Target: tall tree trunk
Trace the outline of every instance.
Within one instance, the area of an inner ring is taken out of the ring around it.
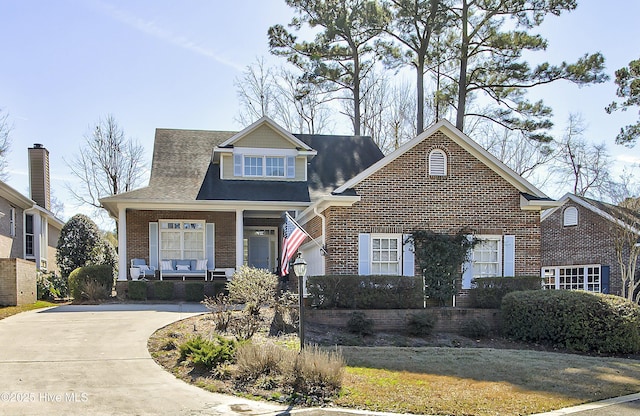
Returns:
[[[353,87],[354,112],[353,119],[354,135],[359,136],[361,132],[361,124],[360,101],[361,101],[360,94],[360,74],[359,57],[357,52],[357,48],[351,47],[355,52],[353,55],[354,68]]]
[[[468,5],[466,0],[463,0],[461,22],[462,26],[461,47],[461,55],[459,76],[458,83],[458,99],[456,123],[456,127],[462,132],[464,128],[464,120],[466,109],[467,87],[468,50],[469,49],[468,28]]]
[[[424,73],[425,59],[423,55],[419,55],[416,69],[417,77],[416,81],[417,89],[417,124],[416,122],[417,129],[416,133],[417,135],[421,134],[424,130]]]

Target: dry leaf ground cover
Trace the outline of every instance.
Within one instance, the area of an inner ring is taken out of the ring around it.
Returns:
[[[524,415],[546,411],[640,391],[640,360],[633,359],[589,356],[525,349],[507,349],[522,345],[499,340],[478,341],[438,334],[423,339],[410,339],[397,334],[379,334],[373,339],[364,339],[361,343],[374,346],[351,346],[339,347],[347,364],[341,392],[330,403],[345,407],[382,411],[438,415]],[[261,391],[237,391],[229,379],[221,380],[213,373],[201,372],[177,360],[179,355],[174,347],[197,334],[206,337],[215,334],[209,314],[205,314],[175,323],[159,330],[149,339],[149,350],[156,361],[178,377],[212,391],[285,401],[287,396],[274,385],[264,385]],[[268,336],[268,324],[265,320],[265,327],[259,331],[253,342],[274,342],[297,349],[296,334],[273,338]],[[326,342],[327,329],[310,327],[308,335],[312,342]],[[348,340],[353,344],[358,340],[350,334],[339,334],[333,328],[334,336]],[[389,345],[421,345],[405,347],[384,346],[385,342]],[[452,345],[446,347],[428,345]],[[487,345],[493,348],[478,348]]]

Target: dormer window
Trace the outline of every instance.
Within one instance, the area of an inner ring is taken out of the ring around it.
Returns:
[[[252,155],[234,154],[234,176],[238,176],[256,178],[294,178],[296,170],[295,167],[295,156],[263,155]]]
[[[434,149],[429,153],[428,162],[428,171],[430,176],[447,176],[447,160],[446,153],[442,150],[438,149]]]

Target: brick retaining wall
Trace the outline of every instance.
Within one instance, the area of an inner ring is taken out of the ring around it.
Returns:
[[[433,332],[459,333],[464,323],[474,319],[479,319],[488,323],[492,332],[499,332],[501,327],[501,311],[496,309],[445,308],[441,308],[386,310],[357,310],[374,321],[374,331],[381,331],[404,332],[408,315],[416,313],[429,313],[438,317]],[[323,324],[338,327],[345,327],[351,315],[356,310],[331,310],[305,309],[305,320],[310,323]]]
[[[34,303],[37,297],[36,274],[36,267],[34,262],[15,258],[2,258],[0,261],[0,305],[7,306],[16,306]]]

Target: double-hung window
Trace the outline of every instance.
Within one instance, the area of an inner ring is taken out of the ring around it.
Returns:
[[[502,240],[501,236],[486,236],[484,237],[480,237],[480,242],[473,248],[473,278],[496,277],[502,275],[501,264],[501,252]]]
[[[377,235],[373,234],[371,240],[371,245],[372,249],[371,258],[372,275],[400,275],[401,271],[400,262],[402,250],[401,237],[396,235]]]
[[[285,177],[285,157],[266,157],[265,160],[266,165],[265,176],[270,177]]]
[[[205,222],[192,220],[182,221],[172,221],[159,221],[160,229],[159,247],[161,259],[205,259]]]
[[[26,214],[25,217],[25,257],[33,258],[35,256],[34,245],[34,217],[30,214]]]
[[[244,176],[263,176],[263,158],[254,156],[244,156]]]

